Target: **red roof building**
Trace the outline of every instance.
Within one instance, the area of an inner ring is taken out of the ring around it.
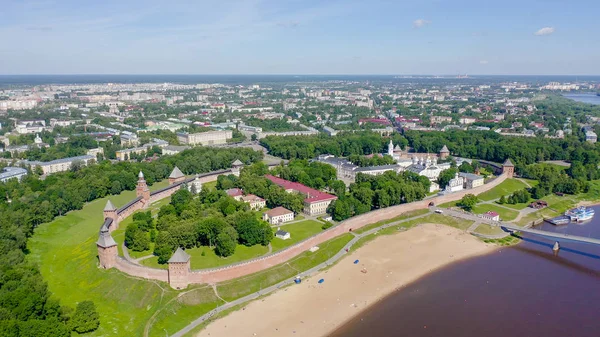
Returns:
[[[304,203],[304,213],[311,215],[321,214],[326,213],[326,209],[332,201],[337,199],[337,196],[332,195],[306,186],[297,182],[293,182],[270,175],[266,175],[265,177],[275,184],[283,188],[288,192],[294,192],[299,193],[305,196]]]

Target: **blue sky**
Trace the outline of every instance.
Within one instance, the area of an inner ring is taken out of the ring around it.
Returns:
[[[118,0],[91,1],[71,0],[0,0],[0,74],[557,74],[600,75],[600,1],[596,0],[492,0],[459,0],[453,1],[405,0],[198,0],[192,1]]]

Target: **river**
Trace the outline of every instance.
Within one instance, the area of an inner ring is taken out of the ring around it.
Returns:
[[[470,336],[503,337],[507,336],[582,337],[600,337],[600,246],[563,241],[561,251],[555,256],[551,249],[554,241],[530,235],[524,235],[521,243],[512,247],[499,247],[494,253],[454,264],[433,273],[389,296],[336,331],[330,337],[342,337],[444,336],[449,337]],[[582,236],[600,238],[600,207],[595,207],[597,216],[590,222],[583,224],[573,224],[557,227],[546,223],[535,228]]]
[[[564,94],[563,96],[570,99],[574,100],[578,102],[593,104],[600,105],[600,96],[599,96],[595,93],[575,93],[573,94]]]

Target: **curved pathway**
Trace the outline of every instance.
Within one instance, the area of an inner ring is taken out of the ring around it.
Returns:
[[[173,337],[181,337],[188,333],[193,329],[211,318],[221,312],[241,304],[248,302],[275,291],[285,286],[293,284],[295,278],[290,278],[269,287],[261,289],[262,290],[226,303],[221,306],[216,308],[194,320],[184,328],[170,336]],[[326,261],[304,272],[300,272],[297,276],[301,278],[304,278],[317,272],[324,268],[329,266],[341,259],[352,247],[352,246],[362,238],[378,232],[380,230],[394,226],[409,221],[427,216],[431,214],[430,212],[424,214],[383,225],[372,229],[361,234],[353,233],[354,237],[336,254]],[[407,230],[403,228],[399,230]]]

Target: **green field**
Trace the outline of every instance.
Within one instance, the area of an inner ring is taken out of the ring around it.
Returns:
[[[476,233],[478,233],[486,235],[497,235],[505,232],[500,228],[501,227],[486,225],[488,224],[480,224],[475,230]]]
[[[217,297],[212,287],[204,285],[203,286],[183,292],[178,297],[173,299],[162,307],[150,321],[147,325],[149,329],[149,336],[161,336],[173,334],[186,326],[192,321],[202,314],[214,309],[218,306],[225,303]]]
[[[285,263],[257,273],[236,279],[217,284],[217,289],[220,297],[227,301],[242,297],[258,291],[261,289],[280,282],[288,278],[293,277],[299,273],[307,270],[327,260],[338,252],[353,238],[352,234],[347,233],[319,245],[320,249],[315,252],[308,251],[301,254]]]
[[[478,195],[478,198],[485,201],[489,201],[497,199],[504,195],[506,197],[507,197],[514,192],[522,189],[528,187],[524,183],[516,179],[507,179],[501,183],[497,186],[488,191]]]
[[[473,208],[472,212],[476,214],[481,214],[485,213],[489,211],[494,211],[500,215],[501,220],[508,221],[514,220],[518,216],[519,212],[512,210],[493,204],[478,204]]]
[[[103,217],[102,211],[108,198],[102,198],[86,204],[82,210],[74,211],[36,228],[35,233],[28,241],[29,254],[27,259],[38,264],[50,291],[66,305],[74,308],[79,301],[92,300],[96,305],[100,316],[101,324],[98,330],[88,336],[141,336],[145,322],[165,303],[176,296],[177,292],[162,282],[142,280],[130,277],[116,270],[103,270],[98,267],[96,242]],[[118,207],[135,197],[135,191],[127,191],[109,198]],[[166,181],[154,185],[151,189],[156,189],[168,185]]]
[[[318,233],[323,231],[322,229],[323,223],[317,221],[311,220],[305,220],[296,223],[285,225],[280,226],[282,230],[286,231],[290,233],[290,239],[286,240],[283,240],[276,237],[271,241],[272,251],[275,252],[281,250],[306,239]],[[274,232],[277,231],[275,227]]]
[[[249,247],[242,245],[237,245],[235,252],[232,256],[224,258],[216,255],[213,248],[205,247],[198,247],[185,250],[191,257],[190,262],[190,266],[193,270],[219,267],[259,257],[268,253],[268,247],[259,245]],[[150,267],[156,268],[167,269],[169,265],[165,264],[159,264],[157,255],[141,261],[140,264]],[[204,252],[205,256],[202,256],[202,252]]]
[[[362,227],[359,229],[355,230],[356,233],[361,234],[370,230],[381,226],[387,224],[394,222],[403,220],[417,216],[423,215],[429,213],[429,209],[420,209],[422,210],[417,210],[406,212],[398,216],[391,219],[385,220],[372,224]]]

